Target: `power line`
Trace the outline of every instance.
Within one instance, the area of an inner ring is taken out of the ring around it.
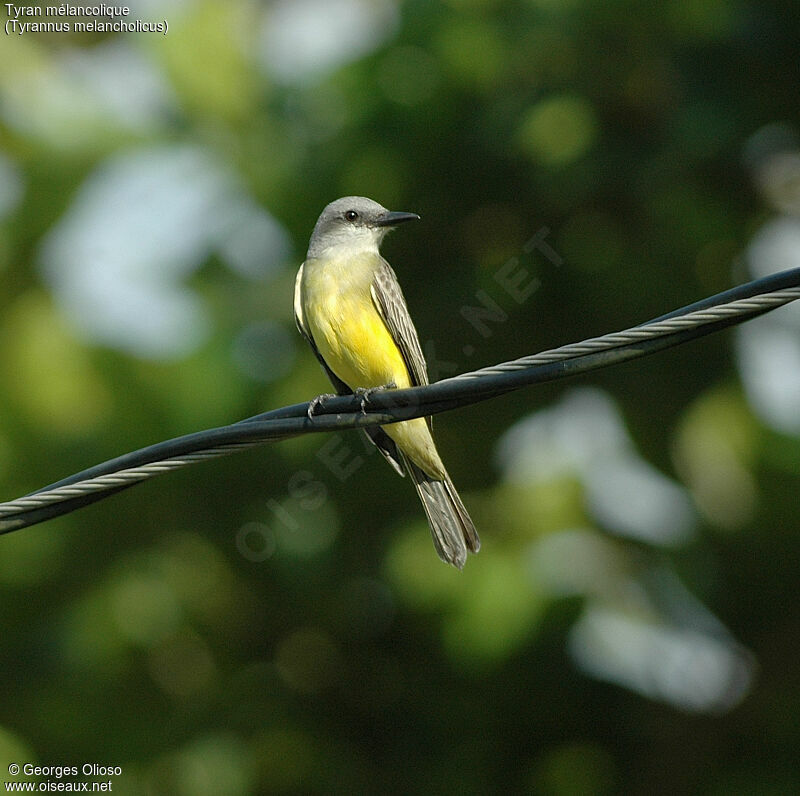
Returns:
[[[364,396],[341,396],[329,398],[317,406],[312,417],[308,415],[310,403],[301,403],[267,412],[224,427],[197,432],[140,449],[75,474],[21,498],[0,504],[0,535],[76,510],[162,473],[268,442],[302,434],[357,428],[435,414],[483,400],[529,385],[576,375],[663,350],[758,316],[800,298],[800,269],[793,269],[725,291],[638,326],[463,374],[421,387],[374,392]]]

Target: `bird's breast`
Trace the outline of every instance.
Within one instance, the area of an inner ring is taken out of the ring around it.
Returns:
[[[391,335],[373,303],[371,287],[378,261],[376,256],[369,254],[340,260],[335,258],[306,261],[303,276],[303,310],[306,322],[321,356],[334,373],[351,388],[380,386],[393,382],[399,387],[409,386],[410,382],[404,361]]]

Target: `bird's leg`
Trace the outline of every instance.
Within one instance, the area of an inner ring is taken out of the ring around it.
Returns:
[[[318,407],[322,406],[327,401],[338,396],[329,392],[325,394],[321,394],[314,398],[309,402],[309,406],[307,410],[307,415],[309,419],[312,419]]]
[[[396,389],[397,385],[393,381],[386,384],[368,388],[359,387],[354,390],[354,394],[360,398],[361,413],[366,414],[366,408],[370,396],[374,393],[381,392],[390,389]]]

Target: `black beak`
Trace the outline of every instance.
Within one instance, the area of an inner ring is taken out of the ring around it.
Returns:
[[[405,222],[415,220],[419,220],[420,216],[414,213],[389,211],[382,216],[375,222],[377,226],[388,227],[392,227]]]

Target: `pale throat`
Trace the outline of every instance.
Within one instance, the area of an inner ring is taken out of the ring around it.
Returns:
[[[363,229],[343,235],[331,236],[329,245],[317,249],[314,253],[314,258],[324,260],[345,260],[367,254],[378,255],[380,244],[385,234],[385,230],[369,229]]]
[[[324,257],[347,258],[355,257],[365,254],[370,254],[377,255],[379,252],[379,245],[380,241],[373,234],[353,236],[346,240],[338,241],[333,245],[325,250]]]

